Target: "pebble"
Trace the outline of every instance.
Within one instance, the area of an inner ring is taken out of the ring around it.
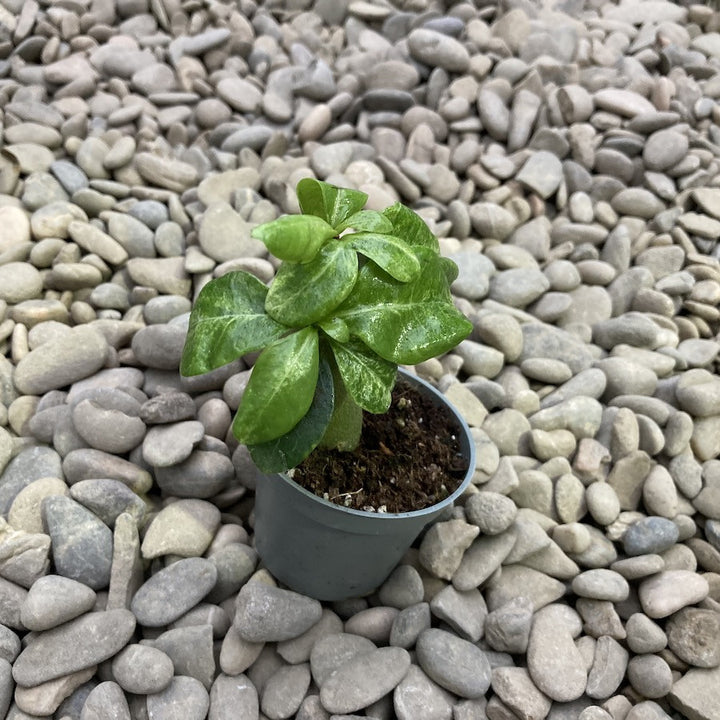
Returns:
[[[395,617],[392,624],[388,640],[390,645],[408,649],[413,647],[420,633],[429,628],[431,624],[431,615],[429,605],[426,601],[404,609],[399,612]]]
[[[261,708],[264,714],[269,718],[278,720],[282,718],[291,717],[299,708],[311,682],[310,668],[306,662],[301,664],[286,666],[281,668],[269,678],[262,691]]]
[[[531,155],[516,175],[516,180],[544,199],[551,197],[557,190],[562,179],[562,166],[559,158],[551,152],[540,150]]]
[[[463,554],[479,533],[479,529],[461,520],[450,520],[432,525],[421,541],[419,552],[419,560],[423,567],[439,578],[450,580],[462,561]]]
[[[231,460],[223,453],[210,450],[194,450],[190,457],[183,461],[168,467],[155,467],[155,478],[158,485],[167,493],[178,497],[199,498],[203,499],[212,497],[223,491],[234,477],[234,468]]]
[[[588,680],[586,690],[586,694],[593,699],[602,700],[609,698],[617,691],[624,679],[627,667],[629,655],[626,649],[610,636],[600,636],[597,641],[592,665],[588,674]]]
[[[147,400],[141,405],[139,416],[147,425],[159,425],[192,419],[195,415],[196,408],[191,396],[186,393],[174,391],[170,392],[163,392]]]
[[[611,568],[623,575],[626,579],[630,580],[648,576],[662,571],[665,567],[665,563],[662,556],[655,554],[632,557],[619,560],[612,563]]]
[[[472,642],[477,642],[482,637],[487,610],[485,602],[480,592],[476,589],[463,592],[458,592],[452,585],[448,585],[434,596],[429,604],[433,615],[448,624],[459,636]]]
[[[322,638],[342,632],[343,624],[338,615],[331,610],[323,609],[321,619],[307,631],[296,638],[279,643],[277,647],[278,653],[284,660],[292,664],[309,661],[312,649],[317,642]]]
[[[379,606],[360,610],[347,620],[345,624],[345,631],[366,637],[377,644],[387,643],[395,621],[400,611],[396,608],[384,606]]]
[[[683,608],[700,602],[708,595],[709,587],[706,579],[688,570],[665,570],[641,582],[638,591],[639,599],[645,614],[654,619],[667,617]]]
[[[527,659],[530,676],[538,688],[550,698],[558,702],[569,702],[580,697],[586,689],[587,675],[582,657],[573,640],[573,636],[578,633],[572,632],[573,610],[569,615],[571,622],[567,624],[563,615],[566,609],[559,605],[548,605],[536,613],[528,642]]]
[[[176,675],[192,677],[200,682],[207,690],[211,687],[215,672],[215,662],[213,652],[213,626],[207,623],[181,627],[173,627],[163,633],[153,640],[153,647],[167,654],[174,666]]]
[[[396,687],[393,694],[393,707],[399,720],[420,720],[424,718],[451,718],[453,713],[452,696],[446,692],[435,683],[416,665],[411,665],[402,681]]]
[[[59,574],[82,583],[95,590],[105,588],[109,583],[112,558],[112,532],[95,514],[67,496],[61,495],[52,495],[42,499],[42,510],[43,522],[52,541],[52,555],[54,564]]]
[[[220,674],[216,679],[211,689],[210,696],[211,717],[221,718],[233,714],[240,720],[251,720],[259,715],[259,703],[256,689],[250,680],[244,675],[231,676]]]
[[[141,286],[148,286],[166,294],[186,296],[189,294],[191,283],[186,274],[182,258],[149,258],[135,257],[128,260],[126,264],[127,271],[134,282]]]
[[[17,366],[14,378],[15,383],[20,391],[26,394],[42,394],[50,390],[61,388],[92,375],[103,367],[108,353],[108,343],[102,334],[90,326],[78,326],[69,333],[61,335],[44,343],[24,356]]]
[[[147,507],[144,501],[139,497],[126,485],[118,480],[100,479],[96,480],[82,480],[74,485],[70,491],[70,496],[75,500],[93,512],[109,527],[113,527],[118,516],[125,513],[133,517],[138,524],[143,524]]]
[[[63,698],[72,693],[89,680],[93,673],[93,668],[88,668],[42,684],[32,688],[16,687],[15,692],[16,707],[23,711],[28,711],[34,715],[41,712],[43,716],[58,709]]]
[[[468,69],[470,62],[469,52],[461,43],[450,36],[432,29],[420,28],[412,31],[408,37],[408,48],[412,56],[419,62],[451,72],[461,73]]]
[[[695,667],[708,668],[714,668],[720,665],[720,646],[717,641],[720,629],[720,615],[712,610],[686,607],[680,610],[669,619],[666,627],[668,647],[682,660]]]
[[[42,463],[42,457],[38,457],[39,453],[48,449],[43,448],[35,451],[26,451],[17,456],[8,466],[6,474],[6,489],[10,491],[7,499],[9,523],[13,528],[31,533],[42,533],[44,530],[42,522],[41,507],[42,500],[46,495],[67,494],[68,490],[66,485],[62,480],[53,476],[62,474],[59,465],[55,473],[51,470],[47,477],[36,478],[32,476],[28,477],[25,473],[30,471],[30,467],[23,467],[25,459],[39,461],[41,465],[37,468],[40,473],[49,468]],[[13,479],[11,472],[15,470],[19,470],[21,474],[16,475],[16,482],[12,483]],[[53,450],[50,455],[55,455]],[[17,486],[12,487],[11,483]]]
[[[628,117],[634,117],[638,115],[655,113],[655,109],[650,102],[638,94],[630,91],[616,88],[605,88],[594,93],[593,98],[596,107]]]
[[[209,696],[207,691],[199,681],[194,678],[185,676],[175,676],[165,690],[148,696],[147,701],[147,707],[148,715],[159,720],[172,720],[176,715],[177,707],[181,706],[184,717],[188,720],[201,720],[206,717],[209,707]]]
[[[548,714],[553,702],[536,687],[526,669],[518,667],[499,667],[492,670],[492,688],[496,695],[510,710],[528,717],[542,717]]]
[[[0,487],[0,503],[3,513],[7,513],[16,497],[22,490],[37,480],[44,478],[59,478],[63,476],[62,459],[52,448],[39,446],[26,448],[10,459],[3,473],[3,481]]]
[[[479,528],[484,535],[498,535],[508,529],[514,521],[517,514],[517,508],[510,498],[495,492],[480,492],[469,497],[465,505],[465,513],[468,520]]]
[[[68,483],[72,484],[84,480],[96,478],[102,478],[115,479],[121,481],[138,494],[146,493],[152,485],[152,479],[148,471],[129,461],[102,451],[90,448],[79,448],[68,453],[63,459],[60,471],[46,473],[46,476],[64,476]]]
[[[217,576],[215,565],[209,560],[197,556],[179,560],[154,574],[139,588],[132,599],[131,609],[140,624],[149,627],[161,627],[169,624],[197,605],[214,586]]]
[[[175,325],[151,325],[138,331],[133,337],[131,346],[136,359],[141,362],[144,366],[164,370],[173,370],[179,368],[186,333],[183,328]]]
[[[511,532],[506,532],[495,536],[477,537],[463,555],[460,563],[452,578],[453,585],[460,591],[470,590],[483,584],[497,569],[513,548],[516,538],[515,534]]]
[[[127,610],[119,609],[87,613],[76,619],[65,623],[56,629],[39,634],[34,642],[26,647],[20,654],[13,665],[13,676],[18,685],[30,687],[91,667],[113,656],[124,647],[133,634],[136,622],[132,613]]]
[[[318,601],[291,591],[273,587],[257,582],[250,582],[242,587],[237,597],[234,625],[243,639],[252,642],[278,642],[295,638],[304,633],[321,618],[322,607]]]
[[[202,423],[194,420],[184,421],[153,426],[144,435],[142,442],[143,460],[154,467],[167,467],[178,464],[189,458],[197,444],[201,441],[205,433],[205,429]]]
[[[30,589],[21,609],[21,621],[26,628],[37,632],[50,629],[75,618],[92,609],[96,599],[96,594],[90,587],[70,578],[57,575],[47,575],[35,581]]]
[[[236,593],[250,577],[256,568],[257,560],[257,553],[249,546],[240,542],[227,545],[214,552],[209,553],[209,557],[216,565],[218,577],[215,586],[206,598],[208,602],[222,602]]]
[[[468,373],[474,375],[479,375],[483,377],[492,378],[498,374],[502,368],[504,360],[502,353],[494,348],[485,346],[470,340],[463,340],[457,347],[457,354],[463,361],[463,366]]]
[[[386,606],[402,609],[412,606],[422,601],[424,592],[421,576],[416,569],[409,565],[398,565],[378,590],[378,596],[381,603]]]
[[[105,681],[93,688],[88,695],[83,706],[82,714],[92,716],[101,717],[106,713],[108,708],[113,708],[113,712],[120,718],[124,720],[131,717],[127,700],[121,687],[116,683],[112,681]]]
[[[14,530],[3,520],[0,525],[0,570],[5,578],[25,587],[31,587],[36,580],[48,572],[50,562],[49,558],[51,542],[49,537],[43,533],[27,533],[21,530]]]
[[[573,592],[582,597],[586,597],[598,600],[607,600],[613,602],[621,602],[627,599],[630,591],[627,581],[619,574],[613,570],[601,569],[595,569],[582,572],[574,578],[571,585]]]
[[[0,298],[10,304],[16,304],[23,301],[38,298],[43,288],[43,281],[39,271],[32,264],[21,262],[10,262],[0,266]]]
[[[679,534],[677,526],[670,520],[660,517],[648,517],[637,521],[628,528],[623,537],[623,545],[626,553],[631,556],[659,553],[671,547],[677,542]]]
[[[21,609],[27,596],[27,590],[10,581],[0,578],[0,598],[3,604],[1,609],[0,620],[7,627],[19,630],[23,627],[21,621]]]
[[[659,655],[647,654],[633,657],[628,663],[627,672],[629,682],[635,691],[646,698],[652,699],[664,697],[671,690],[673,682],[671,669],[665,661]]]
[[[495,575],[488,583],[485,597],[489,610],[493,611],[507,603],[514,597],[522,595],[530,600],[536,610],[545,606],[563,596],[565,589],[564,584],[540,571],[520,565],[507,565],[499,576]]]
[[[484,652],[470,642],[459,638],[443,630],[430,628],[422,633],[417,640],[416,649],[418,663],[425,673],[440,686],[461,697],[472,699],[483,696],[490,686],[491,680],[491,671],[490,664]]]
[[[338,633],[329,635],[317,641],[312,649],[310,658],[311,670],[314,680],[318,686],[322,687],[335,670],[354,658],[367,654],[377,649],[374,643],[366,638],[350,633]]]
[[[77,433],[93,448],[110,453],[123,454],[128,452],[141,443],[145,435],[145,425],[140,418],[115,408],[103,407],[101,402],[88,399],[80,401],[72,410],[72,416],[73,426]]]
[[[510,307],[523,308],[534,301],[549,289],[549,282],[546,277],[539,269],[531,268],[513,268],[495,274],[491,279],[490,283],[489,296],[494,300]]]
[[[720,672],[716,668],[709,671],[705,669],[691,669],[673,684],[670,694],[670,699],[675,707],[688,716],[694,714],[703,720],[710,720],[715,709],[720,695],[717,682]]]
[[[152,520],[145,532],[141,549],[144,558],[150,559],[166,555],[177,555],[185,557],[200,557],[209,546],[220,524],[221,518],[220,511],[209,502],[193,499],[182,499],[174,502],[161,510]]]
[[[527,597],[520,595],[497,608],[487,615],[485,619],[484,630],[485,639],[491,648],[499,652],[507,652],[513,654],[526,653],[534,609],[533,602]]]
[[[402,680],[408,671],[411,663],[409,654],[405,649],[394,647],[376,649],[355,656],[338,666],[322,684],[320,692],[320,702],[327,712],[337,714],[348,714],[367,707],[394,689]]]
[[[651,653],[657,653],[663,650],[667,645],[667,636],[661,627],[655,623],[642,613],[637,612],[630,616],[626,621],[627,639],[628,647],[634,652],[638,654]]]
[[[112,677],[125,692],[142,695],[148,695],[160,692],[169,686],[174,674],[174,666],[167,654],[156,648],[142,644],[131,644],[119,652],[112,660]]]

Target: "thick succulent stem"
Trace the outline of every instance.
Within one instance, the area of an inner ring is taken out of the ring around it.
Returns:
[[[319,447],[344,451],[352,451],[359,445],[362,428],[362,408],[355,403],[348,393],[333,359],[332,368],[334,391],[334,408],[330,421]]]

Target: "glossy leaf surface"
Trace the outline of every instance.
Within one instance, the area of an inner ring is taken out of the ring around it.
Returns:
[[[343,221],[363,208],[368,198],[367,194],[353,189],[341,188],[310,178],[305,178],[299,181],[296,190],[301,210],[304,214],[315,215],[321,218],[334,228],[338,228]]]
[[[332,375],[328,362],[320,360],[318,379],[310,409],[289,432],[273,440],[264,443],[248,445],[248,449],[254,462],[263,472],[270,473],[283,472],[298,465],[318,446],[330,421],[333,410],[333,386]]]
[[[397,368],[396,364],[383,359],[356,340],[355,342],[341,344],[336,342],[331,343],[337,366],[347,391],[357,405],[366,410],[373,413],[385,413],[390,406],[392,389],[395,383]]]
[[[288,328],[269,317],[265,311],[265,301],[268,289],[258,278],[246,272],[240,271],[227,274],[206,284],[199,294],[191,313],[187,338],[183,351],[180,368],[181,374],[187,376],[202,374],[233,361],[243,354],[263,348],[287,332]]]
[[[300,327],[313,324],[323,319],[348,296],[354,285],[358,271],[358,263],[355,251],[340,241],[329,241],[311,262],[300,264],[285,264],[280,267],[267,295],[265,306],[267,313],[276,321],[292,327]]]
[[[356,250],[373,261],[394,278],[402,282],[408,282],[418,275],[420,267],[417,257],[410,247],[401,239],[391,235],[371,233],[356,233],[348,237],[348,244]]]
[[[402,238],[406,244],[415,247],[424,247],[439,253],[439,242],[419,215],[400,203],[396,203],[382,212],[391,222],[393,226],[392,234]]]
[[[287,215],[270,222],[255,227],[251,233],[253,237],[262,241],[267,247],[270,252],[278,258],[289,262],[304,263],[313,259],[324,244],[336,235],[336,231],[321,218],[314,215]]]
[[[418,247],[416,251],[422,266],[421,272],[412,282],[400,283],[370,262],[360,271],[353,294],[337,311],[337,316],[345,320],[352,334],[356,335],[382,358],[400,364],[414,364],[448,351],[471,332],[473,326],[453,305],[443,259],[427,248]]]
[[[336,229],[340,232],[348,228],[351,228],[358,232],[371,232],[388,234],[393,232],[393,227],[391,221],[379,212],[371,210],[362,210],[345,219]]]
[[[347,342],[350,338],[349,330],[345,322],[339,318],[334,317],[327,320],[324,320],[317,324],[330,337],[335,340],[342,343]]]
[[[317,330],[313,328],[305,328],[271,344],[258,356],[233,423],[233,432],[240,443],[251,444],[263,443],[277,438],[291,430],[309,410],[315,393],[319,368],[319,342]]]

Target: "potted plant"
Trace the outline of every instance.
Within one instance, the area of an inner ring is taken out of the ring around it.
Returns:
[[[454,262],[440,255],[438,241],[420,217],[399,202],[380,212],[363,209],[368,195],[312,179],[301,179],[296,189],[302,214],[283,216],[252,231],[282,263],[269,287],[247,272],[233,272],[208,282],[199,293],[192,311],[180,368],[183,375],[203,374],[249,353],[260,350],[232,425],[236,438],[246,445],[260,473],[257,480],[255,506],[255,545],[267,568],[287,586],[325,601],[364,594],[379,586],[426,524],[438,516],[467,487],[474,470],[474,446],[465,422],[433,386],[399,369],[447,352],[470,333],[473,325],[454,307],[449,286],[458,273]],[[423,457],[421,451],[433,444],[448,454],[444,461]],[[433,482],[407,478],[412,460]],[[363,443],[370,420],[385,420],[369,443]],[[428,438],[421,435],[431,416],[438,416]],[[401,504],[407,495],[411,506]]]

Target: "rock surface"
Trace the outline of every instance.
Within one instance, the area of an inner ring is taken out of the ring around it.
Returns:
[[[0,716],[96,718],[326,718],[334,715],[411,719],[528,718],[717,720],[720,655],[720,112],[720,17],[716,6],[657,0],[502,3],[297,0],[292,3],[103,0],[57,3],[5,0],[1,8],[0,97],[3,139],[0,178]],[[446,393],[470,425],[478,456],[472,485],[452,511],[428,529],[373,595],[325,605],[275,584],[253,548],[253,470],[230,430],[253,356],[198,377],[181,378],[178,372],[191,304],[207,280],[240,268],[270,283],[277,267],[251,233],[255,225],[298,210],[294,185],[307,175],[363,190],[372,209],[400,200],[418,211],[460,269],[451,291],[475,329],[455,350],[416,368]]]

